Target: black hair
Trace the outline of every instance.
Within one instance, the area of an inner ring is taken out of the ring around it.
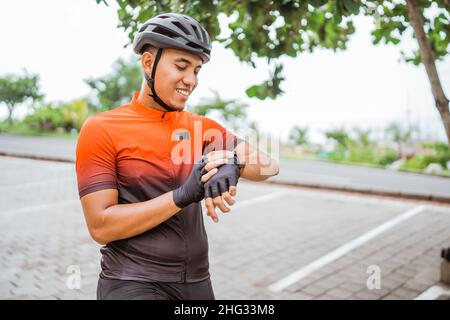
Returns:
[[[145,44],[147,45],[144,45],[140,52],[141,55],[146,52],[152,53],[152,52],[157,49],[150,44]]]

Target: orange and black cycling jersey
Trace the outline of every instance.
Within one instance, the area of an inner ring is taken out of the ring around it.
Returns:
[[[152,199],[177,188],[186,180],[195,162],[207,151],[227,149],[232,150],[239,141],[237,137],[211,119],[185,111],[173,112],[165,112],[150,108],[137,101],[138,93],[136,91],[131,102],[109,111],[90,117],[82,127],[77,144],[76,157],[76,168],[79,194],[80,198],[87,194],[104,189],[118,189],[118,204],[142,202]],[[209,278],[208,245],[200,203],[195,203],[188,206],[161,224],[139,235],[126,239],[111,242],[101,248],[101,278],[163,282],[196,282]]]

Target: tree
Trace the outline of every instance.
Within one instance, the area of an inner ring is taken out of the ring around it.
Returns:
[[[371,130],[372,129],[366,129],[366,130],[359,128],[354,128],[354,130],[353,130],[356,136],[356,143],[362,147],[369,147],[374,143],[370,140]]]
[[[411,28],[418,43],[418,49],[408,54],[402,53],[405,60],[416,65],[423,63],[427,72],[436,106],[441,116],[450,144],[450,122],[449,99],[445,96],[436,68],[436,60],[441,60],[447,55],[450,38],[450,16],[447,12],[450,8],[450,0],[413,0],[397,1],[375,0],[293,0],[273,1],[265,0],[220,1],[210,0],[195,1],[169,0],[161,1],[135,0],[131,1],[116,0],[119,6],[118,12],[119,26],[127,32],[131,43],[139,25],[156,14],[171,11],[185,13],[195,17],[207,28],[213,39],[222,43],[233,51],[240,60],[248,63],[255,67],[255,58],[260,57],[267,58],[268,63],[285,55],[293,57],[304,51],[312,52],[319,47],[336,51],[345,49],[350,35],[355,31],[352,18],[360,13],[375,19],[375,28],[372,32],[374,45],[383,42],[398,45]],[[280,87],[283,80],[281,63],[276,62],[268,80],[258,85],[254,85],[247,89],[248,96],[261,99],[270,98],[274,99],[284,92]],[[220,28],[218,21],[219,13],[236,18],[226,26],[231,30],[231,37],[219,38]],[[97,3],[107,4],[107,0],[96,0]]]
[[[403,155],[403,147],[405,143],[409,142],[412,136],[413,130],[412,128],[404,129],[402,127],[399,123],[395,122],[393,122],[386,127],[385,131],[389,138],[397,144],[397,155],[400,159]]]
[[[233,130],[236,131],[243,126],[245,121],[247,118],[246,108],[247,109],[249,105],[240,102],[233,99],[225,100],[221,97],[217,91],[212,90],[214,97],[203,102],[195,106],[190,110],[194,113],[201,115],[205,115],[209,114],[214,111],[217,111],[226,123],[232,126]]]
[[[12,115],[15,107],[19,104],[26,102],[27,100],[31,100],[31,104],[33,105],[35,101],[42,99],[43,95],[39,91],[39,75],[30,75],[25,71],[24,75],[5,75],[4,77],[0,77],[0,102],[5,103],[8,109],[8,121],[11,126],[12,122]]]
[[[299,145],[299,146],[308,144],[308,134],[309,128],[307,127],[302,127],[296,126],[291,130],[289,138],[295,145]]]
[[[63,129],[67,132],[71,132],[75,128],[78,132],[89,115],[88,102],[83,99],[76,99],[69,102],[53,103],[44,103],[36,107],[33,112],[25,117],[24,121],[30,128],[42,131],[54,131],[58,129]]]
[[[330,130],[325,132],[326,138],[335,141],[336,145],[336,147],[340,150],[344,150],[348,149],[352,140],[351,139],[347,132],[343,129],[333,129],[335,130]]]
[[[141,69],[138,62],[138,59],[132,57],[128,62],[120,58],[113,64],[113,72],[98,78],[89,78],[84,81],[95,91],[98,104],[97,108],[101,111],[112,109],[129,101],[134,91],[136,91],[140,89],[142,81],[142,76]]]

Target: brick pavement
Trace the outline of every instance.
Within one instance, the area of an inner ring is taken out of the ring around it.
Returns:
[[[226,215],[222,215],[220,223],[216,224],[205,218],[210,245],[211,274],[216,297],[222,299],[411,299],[438,281],[439,249],[450,245],[450,209],[428,209],[299,281],[278,294],[268,291],[267,286],[360,235],[415,206],[411,203],[340,196],[332,193],[283,188],[270,185],[240,182],[237,200],[238,206]],[[0,240],[0,299],[94,299],[100,258],[99,247],[89,236],[78,199],[73,164],[68,164],[0,157],[0,190],[2,194],[0,205],[0,226],[4,232]],[[381,290],[368,290],[366,286],[368,265],[378,265],[381,270]],[[70,276],[66,269],[72,265],[80,266],[81,274],[81,290],[68,290],[66,283]],[[257,199],[281,190],[289,192],[271,200],[240,206],[250,199]]]

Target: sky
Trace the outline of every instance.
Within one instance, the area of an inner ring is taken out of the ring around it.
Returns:
[[[330,50],[319,49],[311,53],[302,53],[296,58],[283,57],[285,82],[281,85],[285,93],[279,99],[262,101],[248,98],[244,92],[247,87],[267,80],[270,68],[263,59],[258,60],[256,69],[238,60],[230,50],[214,42],[211,61],[203,66],[199,76],[199,84],[187,104],[193,105],[202,99],[212,96],[211,90],[217,90],[224,99],[237,99],[250,105],[248,113],[250,119],[254,120],[262,130],[285,139],[294,125],[309,127],[312,140],[320,143],[326,130],[343,127],[349,129],[354,127],[380,129],[393,121],[417,123],[425,138],[445,140],[445,133],[431,93],[430,86],[423,66],[418,67],[400,61],[400,49],[416,48],[416,42],[408,37],[400,46],[371,44],[370,32],[373,28],[373,23],[368,17],[356,17],[355,24],[357,31],[351,38],[346,51],[336,53]],[[113,62],[120,57],[127,59],[133,55],[131,46],[124,47],[128,40],[126,33],[117,27],[118,21],[115,3],[109,1],[111,6],[97,5],[95,0],[70,1],[66,0],[17,1],[2,1],[0,8],[0,76],[9,73],[21,73],[26,68],[27,72],[39,74],[41,87],[47,101],[67,101],[87,95],[90,90],[83,80],[92,77],[98,77],[110,72]],[[450,96],[450,57],[436,64],[445,93]],[[18,117],[23,116],[27,110],[23,106],[14,114]],[[6,117],[6,106],[0,106],[0,118]]]

